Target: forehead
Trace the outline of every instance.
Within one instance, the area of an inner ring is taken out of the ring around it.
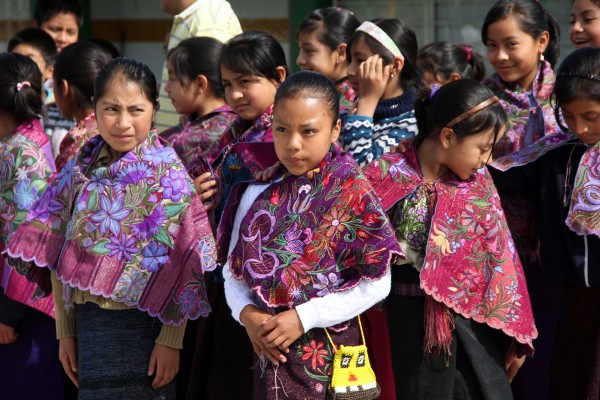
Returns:
[[[323,97],[315,95],[305,91],[299,91],[283,98],[278,99],[276,103],[274,104],[273,115],[274,120],[285,120],[299,116],[306,120],[316,119],[321,116],[326,116],[331,119],[332,118],[331,107]]]
[[[508,37],[514,37],[531,36],[522,30],[518,22],[519,15],[510,15],[502,20],[497,21],[493,23],[488,26],[487,33],[488,39],[495,40],[500,40],[504,39]]]
[[[353,42],[351,50],[351,54],[357,54],[361,53],[364,54],[371,55],[374,53],[373,52],[367,43],[365,39],[364,34],[362,34]]]
[[[111,79],[106,86],[105,93],[98,99],[98,103],[103,100],[108,101],[113,101],[133,103],[139,103],[144,102],[151,103],[144,92],[142,86],[137,82],[126,79],[121,73]]]
[[[560,108],[567,113],[575,115],[580,114],[584,114],[591,111],[596,112],[600,112],[600,102],[589,99],[579,98],[567,103],[560,105]]]
[[[322,29],[322,22],[318,22],[318,24],[316,28],[310,31],[308,30],[301,31],[298,35],[298,39],[300,43],[306,43],[310,42],[312,44],[315,42],[320,43],[318,40],[318,36],[320,32]]]
[[[65,27],[70,28],[74,28],[78,29],[77,19],[74,13],[65,13],[61,12],[55,14],[47,20],[42,23],[42,28],[48,25]]]

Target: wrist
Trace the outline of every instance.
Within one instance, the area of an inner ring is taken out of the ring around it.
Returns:
[[[241,311],[239,317],[239,321],[240,321],[242,325],[247,326],[247,322],[258,309],[253,305],[251,304],[247,304]]]

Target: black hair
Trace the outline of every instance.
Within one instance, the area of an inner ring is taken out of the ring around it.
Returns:
[[[471,79],[459,79],[441,87],[431,97],[431,89],[425,89],[420,91],[415,102],[415,113],[419,134],[415,138],[416,146],[420,145],[425,139],[433,135],[437,135],[455,118],[494,96],[493,92],[478,81]],[[507,116],[499,101],[452,126],[453,132],[460,138],[483,132],[491,128],[494,128],[494,145],[500,132],[507,122]]]
[[[573,101],[578,99],[582,99],[600,103],[600,48],[596,47],[583,47],[572,52],[564,59],[557,71],[557,77],[554,87],[554,96],[556,101],[555,110],[556,119],[559,123],[562,130],[568,131],[568,128],[562,126],[560,115],[560,107]]]
[[[126,57],[117,57],[106,63],[100,70],[97,75],[94,87],[94,106],[98,100],[104,96],[110,84],[121,76],[127,82],[132,82],[136,83],[147,100],[152,103],[155,110],[159,110],[158,93],[156,79],[154,75],[148,66],[142,62],[132,58]]]
[[[417,38],[414,30],[403,21],[395,18],[388,18],[384,19],[379,18],[370,20],[386,33],[398,47],[404,57],[404,65],[400,75],[400,86],[404,91],[412,87],[420,87],[422,83],[419,70],[416,63],[418,52],[418,47]],[[363,38],[370,49],[382,58],[384,65],[391,64],[394,58],[393,54],[382,44],[363,31],[356,31],[348,43],[347,48],[347,57],[349,64],[351,61],[351,50],[353,45],[359,38]]]
[[[600,0],[590,0],[593,4],[600,8]],[[571,0],[571,4],[574,4],[575,0]]]
[[[233,72],[261,77],[281,83],[281,78],[277,70],[278,67],[283,67],[288,75],[288,69],[284,51],[279,42],[271,35],[263,31],[250,30],[237,35],[224,44],[219,61],[219,65],[225,67]]]
[[[540,1],[534,0],[499,0],[488,12],[485,18],[481,31],[481,37],[484,45],[487,45],[488,35],[488,29],[491,24],[505,19],[512,15],[514,16],[521,30],[532,37],[537,40],[545,30],[549,32],[549,42],[543,54],[545,58],[553,67],[558,59],[560,51],[560,27],[556,19],[549,14],[542,6]]]
[[[88,109],[93,107],[94,85],[95,80],[98,73],[103,66],[112,59],[110,53],[100,46],[91,42],[82,41],[74,43],[64,48],[62,52],[57,55],[53,75],[55,90],[62,90],[61,82],[64,80],[68,82],[72,95],[72,106],[75,112]]]
[[[42,90],[42,75],[36,63],[28,57],[19,54],[8,52],[0,53],[0,113],[13,115],[19,125],[28,119],[39,119],[43,113],[43,104],[41,96]],[[29,84],[22,85],[24,82],[28,82]]]
[[[459,74],[461,78],[465,78],[474,79],[480,81],[485,77],[485,68],[484,61],[481,55],[474,50],[471,46],[444,41],[431,43],[423,48],[419,51],[417,64],[421,70],[441,75],[444,79],[448,80],[454,72]]]
[[[223,47],[223,43],[211,37],[194,37],[182,41],[168,52],[167,57],[168,61],[172,64],[176,75],[182,87],[186,81],[194,81],[198,75],[204,75],[208,80],[213,95],[219,98],[224,98],[224,92],[221,84],[219,72],[219,57]]]
[[[335,123],[338,119],[339,113],[339,93],[333,82],[323,74],[312,71],[300,71],[290,75],[278,88],[275,95],[274,104],[275,109],[280,99],[293,98],[299,95],[304,95],[311,98],[317,98],[326,103]]]
[[[45,62],[47,67],[51,66],[54,62],[57,52],[57,47],[52,37],[45,31],[39,28],[27,28],[19,31],[10,38],[8,43],[7,50],[11,52],[18,46],[22,44],[28,45],[38,50],[41,54]]]
[[[76,18],[79,28],[81,28],[83,24],[83,6],[81,0],[37,0],[34,8],[33,18],[39,28],[45,22],[54,17],[55,15],[63,13],[69,14],[73,14]]]
[[[350,11],[340,7],[328,7],[312,11],[300,24],[297,31],[296,38],[299,38],[300,33],[305,32],[310,33],[322,27],[317,37],[318,41],[324,44],[332,50],[336,50],[340,44],[347,43],[360,23],[357,17]]]
[[[116,58],[120,56],[120,51],[110,42],[106,40],[99,38],[89,38],[84,41],[94,43],[104,48],[111,56],[111,58]]]

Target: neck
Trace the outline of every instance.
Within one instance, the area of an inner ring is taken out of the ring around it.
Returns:
[[[90,107],[91,108],[86,108],[82,110],[79,110],[73,114],[75,118],[77,123],[79,123],[86,117],[93,112],[94,112],[94,109]]]
[[[347,67],[346,63],[342,63],[344,64],[338,64],[333,73],[330,77],[331,80],[336,84],[341,80],[347,77]]]
[[[226,103],[224,99],[213,97],[205,100],[200,103],[197,108],[198,116],[200,117],[204,116],[213,111],[225,105]]]
[[[448,171],[448,169],[442,162],[441,152],[437,143],[434,139],[425,139],[416,150],[417,155],[421,168],[421,170],[425,179],[433,180],[437,180],[443,177]]]
[[[404,92],[401,86],[400,87],[399,77],[397,76],[392,79],[391,79],[387,85],[381,98],[382,99],[388,99],[396,97],[401,96]]]
[[[0,140],[4,139],[12,132],[17,128],[18,124],[16,120],[13,116],[2,113],[0,116]]]

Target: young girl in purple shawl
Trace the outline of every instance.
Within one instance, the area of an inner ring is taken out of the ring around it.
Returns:
[[[43,112],[41,72],[33,60],[19,54],[1,53],[0,58],[0,252],[6,248],[9,238],[24,220],[28,211],[43,193],[54,174],[54,165],[49,138],[42,129],[40,116]],[[36,287],[0,258],[0,391],[5,398],[36,398],[61,399],[63,395],[63,385],[57,355],[57,345],[53,335],[55,330],[53,303],[51,297],[36,299]]]
[[[273,135],[276,153],[282,167],[271,182],[252,182],[236,185],[232,191],[219,227],[219,260],[227,262],[224,269],[226,297],[234,318],[244,326],[260,364],[254,371],[254,399],[292,398],[297,399],[325,399],[331,377],[334,345],[360,345],[361,337],[357,316],[386,296],[390,285],[390,260],[394,254],[400,254],[399,247],[381,205],[353,158],[334,147],[342,125],[338,118],[339,96],[334,84],[327,77],[314,72],[304,71],[291,75],[279,88],[275,98],[273,122]],[[324,328],[328,328],[333,343],[328,339]]]
[[[68,162],[51,186],[30,210],[26,220],[12,236],[6,251],[7,261],[30,280],[38,283],[41,291],[48,292],[51,285],[54,296],[60,359],[67,374],[79,388],[79,399],[110,398],[148,399],[158,397],[175,399],[174,377],[179,368],[179,353],[186,321],[207,315],[210,310],[205,293],[203,273],[215,267],[215,244],[205,211],[182,164],[173,149],[162,145],[151,125],[158,103],[155,77],[147,66],[133,59],[117,58],[104,65],[95,81],[94,102],[99,134],[87,142],[76,157]],[[51,284],[47,270],[52,271]]]

